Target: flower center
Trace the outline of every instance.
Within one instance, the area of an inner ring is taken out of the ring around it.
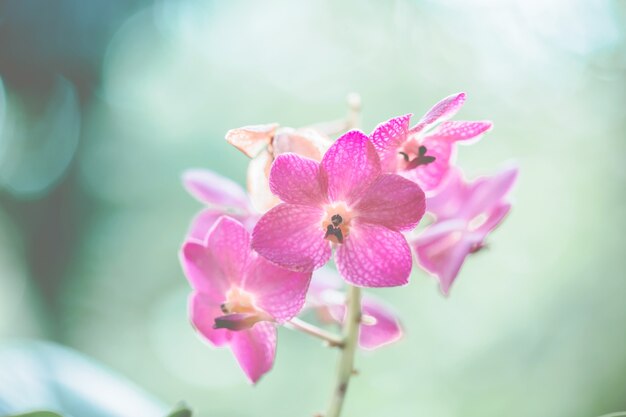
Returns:
[[[214,318],[214,329],[226,329],[236,331],[248,329],[258,322],[273,319],[267,313],[255,306],[254,297],[250,294],[236,287],[232,287],[226,294],[226,301],[219,306],[224,315]]]
[[[222,304],[220,306],[221,311],[225,314],[242,313],[255,313],[260,310],[254,305],[254,298],[251,294],[244,291],[237,287],[232,287],[226,294],[226,301]]]
[[[415,150],[416,144],[410,144],[414,146],[406,146],[401,148],[398,153],[398,159],[400,170],[408,170],[416,168],[423,165],[427,165],[435,161],[436,157],[427,154],[428,150],[426,146],[420,144]]]
[[[325,232],[325,238],[335,243],[343,243],[345,238],[348,236],[353,215],[352,211],[349,209],[345,203],[339,202],[341,203],[335,203],[330,205],[325,208],[325,216],[322,222],[322,227]]]

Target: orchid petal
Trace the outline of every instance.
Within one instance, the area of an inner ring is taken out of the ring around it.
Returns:
[[[511,205],[507,203],[504,203],[494,208],[488,215],[484,223],[477,228],[477,232],[482,234],[482,240],[491,232],[498,227],[500,223],[504,220],[511,208]]]
[[[200,334],[213,345],[217,347],[223,346],[229,343],[230,339],[230,332],[224,329],[214,329],[214,319],[219,316],[223,315],[219,303],[204,293],[200,292],[193,292],[189,299],[189,313],[190,319],[193,325]]]
[[[252,247],[260,254],[272,262],[289,269],[300,271],[311,271],[322,266],[327,262],[331,255],[330,242],[324,238],[325,232],[321,225],[324,212],[321,208],[308,206],[287,204],[283,203],[275,207],[268,212],[259,220],[252,233]]]
[[[255,295],[255,305],[269,314],[280,323],[289,320],[298,314],[304,304],[307,291],[311,278],[311,273],[304,273],[291,271],[273,264],[258,255],[250,264],[243,288]]]
[[[275,136],[272,143],[273,155],[276,156],[286,153],[294,153],[312,159],[316,161],[320,161],[324,152],[330,147],[332,143],[329,138],[312,129],[303,129],[293,130],[281,129]]]
[[[359,346],[364,349],[368,350],[372,350],[394,342],[398,340],[402,337],[403,331],[396,313],[387,305],[382,301],[375,297],[368,295],[364,295],[361,301],[362,320],[359,333]],[[325,305],[327,311],[332,321],[341,324],[345,321],[345,293],[334,290],[334,300]]]
[[[226,135],[227,142],[234,146],[247,156],[253,158],[258,155],[261,151],[269,145],[278,127],[278,124],[272,123],[273,124],[253,125],[235,129],[229,130]]]
[[[400,339],[404,333],[396,314],[387,306],[373,297],[364,295],[362,303],[362,313],[365,318],[360,326],[359,341],[359,346],[364,349],[372,350],[392,343]],[[373,318],[373,323],[367,320],[368,316]]]
[[[388,172],[395,172],[396,168],[399,148],[407,139],[411,114],[396,117],[378,125],[370,136],[370,140],[376,149],[380,158],[383,171]]]
[[[438,140],[443,140],[452,142],[461,141],[472,140],[476,139],[492,128],[492,123],[487,121],[447,121],[440,124],[433,133],[426,136]]]
[[[193,220],[188,233],[188,237],[201,242],[205,240],[208,233],[212,227],[219,218],[225,214],[223,210],[205,209],[196,215]]]
[[[466,97],[465,93],[461,92],[461,93],[451,95],[445,98],[432,107],[420,120],[416,126],[411,129],[411,132],[419,132],[432,125],[447,120],[456,114],[465,101]]]
[[[218,219],[208,234],[203,244],[190,240],[185,243],[181,251],[181,260],[185,273],[193,288],[206,294],[218,301],[223,300],[223,296],[231,285],[240,283],[243,278],[245,268],[248,261],[250,236],[243,226],[235,220],[226,216]]]
[[[233,285],[240,285],[243,279],[245,270],[248,263],[250,252],[250,235],[241,223],[227,216],[223,216],[216,223],[207,236],[206,247],[211,252],[213,260]]]
[[[452,221],[436,224],[437,228],[431,226],[432,230],[426,229],[424,233],[413,242],[413,246],[420,264],[425,270],[434,275],[439,279],[442,292],[447,294],[459,271],[466,257],[472,252],[472,248],[479,242],[468,238],[463,232],[463,222],[456,221]]]
[[[493,176],[487,177],[483,177],[478,179],[470,185],[469,197],[464,202],[464,213],[467,218],[473,217],[491,209],[501,203],[514,184],[518,174],[518,168],[512,167],[504,170]]]
[[[359,337],[359,347],[368,350],[373,350],[392,343],[400,339],[403,335],[403,331],[398,318],[391,308],[376,298],[371,296],[365,295],[362,299],[361,307],[363,320],[360,326]],[[328,310],[334,320],[339,323],[343,323],[345,319],[345,305],[341,304],[330,305]]]
[[[411,252],[404,236],[400,233],[379,225],[360,223],[352,226],[350,234],[338,248],[336,254],[336,262],[341,276],[350,283],[357,286],[370,287],[389,287],[407,284],[412,266]]]
[[[255,383],[266,373],[271,370],[274,362],[276,347],[276,330],[275,325],[269,322],[259,322],[251,328],[246,330],[236,332],[232,332],[231,348],[240,366],[250,381],[250,382]]]
[[[271,169],[269,182],[272,193],[276,195],[284,202],[292,204],[313,205],[320,205],[326,202],[326,191],[325,180],[320,170],[320,164],[310,159],[304,158],[293,153],[281,154],[275,159]]]
[[[238,208],[247,210],[248,206],[248,200],[243,188],[236,183],[209,170],[201,169],[193,169],[183,172],[183,183],[187,191],[198,200],[203,203],[217,206]]]
[[[223,270],[218,263],[214,255],[204,244],[191,240],[189,240],[184,243],[180,253],[181,263],[185,274],[193,289],[202,293],[217,303],[222,301],[224,295],[230,286],[229,277],[225,275]]]
[[[348,203],[358,199],[366,188],[379,176],[381,171],[379,158],[374,147],[363,133],[355,130],[345,134],[338,139],[325,154],[322,160],[321,165],[327,176],[328,182],[328,195],[332,201],[344,201]]]
[[[441,183],[435,194],[427,197],[426,210],[440,220],[448,219],[457,216],[462,210],[465,203],[469,197],[469,190],[458,168],[451,168],[446,175],[444,179]]]
[[[409,230],[414,228],[419,222],[425,211],[425,195],[418,185],[398,175],[392,174],[383,174],[365,191],[364,195],[354,208],[358,213],[359,221],[382,225],[394,230]]]

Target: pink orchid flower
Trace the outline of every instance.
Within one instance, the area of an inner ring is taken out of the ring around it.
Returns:
[[[425,196],[422,190],[413,182],[394,174],[382,174],[378,154],[366,135],[359,131],[351,131],[339,138],[326,153],[320,163],[291,153],[279,155],[273,163],[270,174],[270,189],[283,202],[262,216],[253,230],[252,245],[255,250],[274,263],[293,270],[312,271],[324,265],[330,258],[333,245],[336,249],[335,259],[340,273],[349,282],[357,286],[383,287],[407,284],[412,264],[411,251],[401,231],[413,230],[423,216]]]
[[[511,205],[505,198],[515,182],[518,172],[517,168],[508,168],[491,177],[484,177],[471,182],[465,182],[458,170],[452,170],[442,185],[442,191],[427,201],[428,210],[436,217],[437,221],[426,229],[411,243],[416,253],[420,265],[439,279],[442,292],[447,294],[467,256],[482,249],[487,235],[497,227],[509,212]]]
[[[249,233],[242,224],[231,218],[222,216],[213,226],[202,242],[189,238],[183,245],[180,256],[184,272],[193,289],[189,304],[191,322],[201,335],[215,347],[229,346],[246,375],[252,383],[256,383],[260,377],[272,368],[276,346],[276,323],[282,323],[294,317],[302,308],[312,274],[290,271],[272,264],[251,250]]]
[[[370,138],[380,155],[382,167],[385,172],[397,172],[421,186],[427,193],[436,189],[442,181],[454,159],[454,143],[459,142],[475,141],[493,125],[487,121],[445,121],[456,114],[465,101],[465,93],[459,93],[445,98],[428,111],[413,128],[409,128],[411,115],[409,114],[391,119],[381,124],[375,129]]]
[[[183,184],[186,190],[196,199],[207,206],[193,219],[188,236],[202,241],[217,219],[224,215],[228,215],[241,221],[250,231],[258,219],[259,215],[252,207],[248,197],[243,188],[233,181],[206,169],[191,169],[184,172],[183,177]]]
[[[253,205],[257,211],[264,212],[278,204],[280,200],[271,193],[268,180],[271,166],[276,156],[285,153],[292,152],[319,161],[331,143],[330,139],[313,129],[294,129],[285,127],[279,128],[278,124],[272,124],[248,126],[228,131],[226,135],[226,140],[250,158],[247,177],[248,189]]]
[[[398,341],[403,335],[403,330],[397,316],[392,309],[379,299],[365,294],[362,298],[362,320],[359,332],[359,347],[366,350],[373,350]],[[339,275],[329,268],[322,268],[314,273],[307,299],[307,306],[313,309],[320,320],[325,323],[343,324],[345,315],[345,294],[341,289],[341,281]]]

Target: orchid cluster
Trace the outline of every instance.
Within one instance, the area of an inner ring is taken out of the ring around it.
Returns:
[[[454,163],[456,143],[474,143],[493,126],[488,121],[450,121],[467,98],[463,92],[443,99],[412,125],[410,113],[379,124],[370,135],[350,127],[335,140],[321,128],[290,129],[274,124],[249,126],[228,131],[226,140],[250,158],[246,192],[239,185],[208,170],[188,170],[182,179],[187,190],[206,206],[193,221],[180,253],[183,270],[193,289],[188,309],[193,326],[213,347],[229,346],[249,380],[254,383],[272,368],[276,352],[277,326],[282,325],[314,336],[341,350],[337,389],[326,417],[338,416],[352,370],[355,347],[375,349],[401,339],[403,329],[394,311],[382,301],[370,295],[361,296],[361,288],[406,286],[413,268],[421,268],[438,279],[442,293],[447,294],[466,258],[484,247],[487,236],[501,223],[511,207],[507,197],[518,172],[513,168],[468,182]],[[300,319],[301,314],[317,319],[318,325]],[[329,330],[333,325],[342,330],[340,334]]]

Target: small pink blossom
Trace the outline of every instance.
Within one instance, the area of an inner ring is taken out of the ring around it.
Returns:
[[[410,249],[401,231],[412,230],[424,214],[424,193],[415,183],[393,174],[382,174],[378,155],[366,136],[361,131],[351,131],[339,138],[326,153],[320,163],[292,153],[279,155],[273,163],[270,174],[270,189],[283,202],[263,215],[253,230],[252,245],[260,254],[276,264],[294,270],[311,271],[324,265],[331,256],[331,246],[336,248],[336,263],[341,274],[348,282],[358,286],[381,287],[402,285],[408,283],[412,262]]]
[[[256,383],[260,377],[271,369],[274,360],[276,344],[276,323],[282,323],[294,317],[302,308],[312,274],[290,271],[272,264],[251,250],[249,233],[242,224],[231,218],[224,216],[218,219],[202,242],[189,238],[183,245],[180,256],[184,272],[193,289],[189,305],[191,322],[202,336],[214,346],[230,346],[241,367],[251,382]]]
[[[424,191],[429,192],[436,189],[446,174],[454,158],[454,142],[476,139],[492,127],[491,123],[487,121],[445,121],[456,114],[465,101],[465,93],[459,93],[445,98],[428,111],[413,128],[409,128],[411,115],[409,114],[391,119],[379,125],[369,137],[380,155],[382,167],[385,172],[397,172],[421,186]]]
[[[292,152],[319,161],[331,143],[330,139],[313,129],[306,128],[296,129],[281,127],[277,124],[272,124],[248,126],[227,131],[226,140],[246,155],[251,159],[248,169],[247,180],[250,197],[256,210],[263,213],[278,204],[280,200],[271,193],[268,180],[271,166],[276,156],[285,153]]]
[[[200,240],[204,240],[205,236],[217,219],[224,215],[228,215],[238,220],[251,230],[259,216],[252,207],[244,189],[233,181],[206,169],[189,169],[183,173],[183,184],[186,190],[195,198],[207,207],[196,215],[187,235]]]
[[[377,298],[369,295],[363,295],[362,300],[362,320],[359,331],[359,345],[362,349],[373,350],[397,341],[403,336],[403,330],[397,316],[390,307]],[[341,280],[337,273],[327,268],[323,268],[315,272],[307,298],[307,306],[315,311],[320,320],[327,323],[343,324],[345,315],[345,294],[341,289]]]
[[[458,170],[452,170],[442,185],[442,191],[427,201],[428,211],[436,217],[437,221],[411,242],[421,266],[439,279],[441,290],[447,295],[466,257],[482,248],[487,235],[499,225],[510,209],[510,204],[506,198],[516,179],[518,172],[516,168],[509,168],[491,177],[484,177],[471,182],[464,181]]]

